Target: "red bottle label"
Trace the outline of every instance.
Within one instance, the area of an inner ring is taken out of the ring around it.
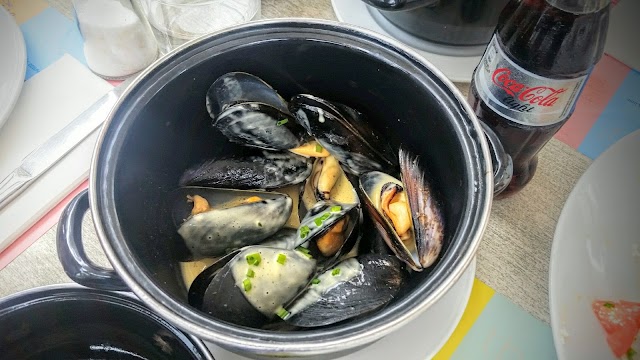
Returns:
[[[577,99],[587,79],[587,76],[561,80],[542,77],[524,69],[509,59],[502,49],[495,34],[485,52],[474,74],[474,80],[478,94],[487,105],[497,113],[508,119],[521,124],[532,126],[540,126],[549,125],[563,120],[570,115]]]

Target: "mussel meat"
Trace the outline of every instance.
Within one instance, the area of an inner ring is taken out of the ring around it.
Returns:
[[[419,167],[417,158],[401,148],[399,154],[402,181],[384,173],[375,171],[363,174],[359,179],[364,204],[375,225],[392,251],[413,270],[420,271],[432,265],[440,253],[444,236],[444,220],[441,211],[423,172]]]

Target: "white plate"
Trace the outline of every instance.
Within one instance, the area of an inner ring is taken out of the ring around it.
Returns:
[[[446,343],[460,321],[469,300],[475,276],[476,262],[475,258],[456,283],[435,303],[418,317],[403,327],[373,344],[355,353],[336,359],[337,360],[386,360],[391,359],[414,360],[423,360],[432,358]],[[207,345],[216,359],[221,360],[247,360],[248,358],[234,354],[221,348],[216,345],[208,343]]]
[[[593,299],[640,301],[640,211],[640,130],[623,138],[596,159],[579,180],[567,200],[557,225],[551,254],[549,295],[551,322],[558,359],[615,359],[606,342],[605,334],[590,308]]]
[[[20,94],[25,77],[26,65],[26,49],[22,33],[11,14],[0,4],[0,54],[0,94],[0,129],[3,126],[10,114]]]
[[[470,82],[474,69],[480,61],[481,56],[446,56],[427,52],[419,49],[414,49],[421,55],[444,73],[451,81],[458,82]],[[339,21],[362,27],[390,37],[394,37],[376,23],[364,2],[360,0],[332,0],[332,6]]]

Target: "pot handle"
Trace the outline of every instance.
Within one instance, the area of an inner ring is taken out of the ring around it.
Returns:
[[[361,0],[366,3],[381,10],[391,11],[395,11],[399,10],[402,11],[406,10],[410,10],[422,7],[428,7],[437,5],[441,0]]]
[[[503,191],[509,184],[513,175],[513,162],[511,156],[507,154],[501,142],[493,130],[487,126],[484,122],[479,121],[483,128],[484,133],[489,145],[494,172],[494,197]]]
[[[71,200],[63,212],[60,219],[56,236],[58,257],[66,274],[74,281],[79,284],[87,287],[105,290],[118,291],[130,291],[128,287],[114,270],[101,267],[93,263],[86,255],[82,241],[82,222],[84,214],[89,210],[88,190],[85,189]]]

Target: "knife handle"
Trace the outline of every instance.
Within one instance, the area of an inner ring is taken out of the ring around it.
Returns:
[[[12,172],[0,182],[0,209],[4,208],[10,202],[25,189],[26,185],[30,182],[32,178],[30,174],[26,171],[20,167]]]

